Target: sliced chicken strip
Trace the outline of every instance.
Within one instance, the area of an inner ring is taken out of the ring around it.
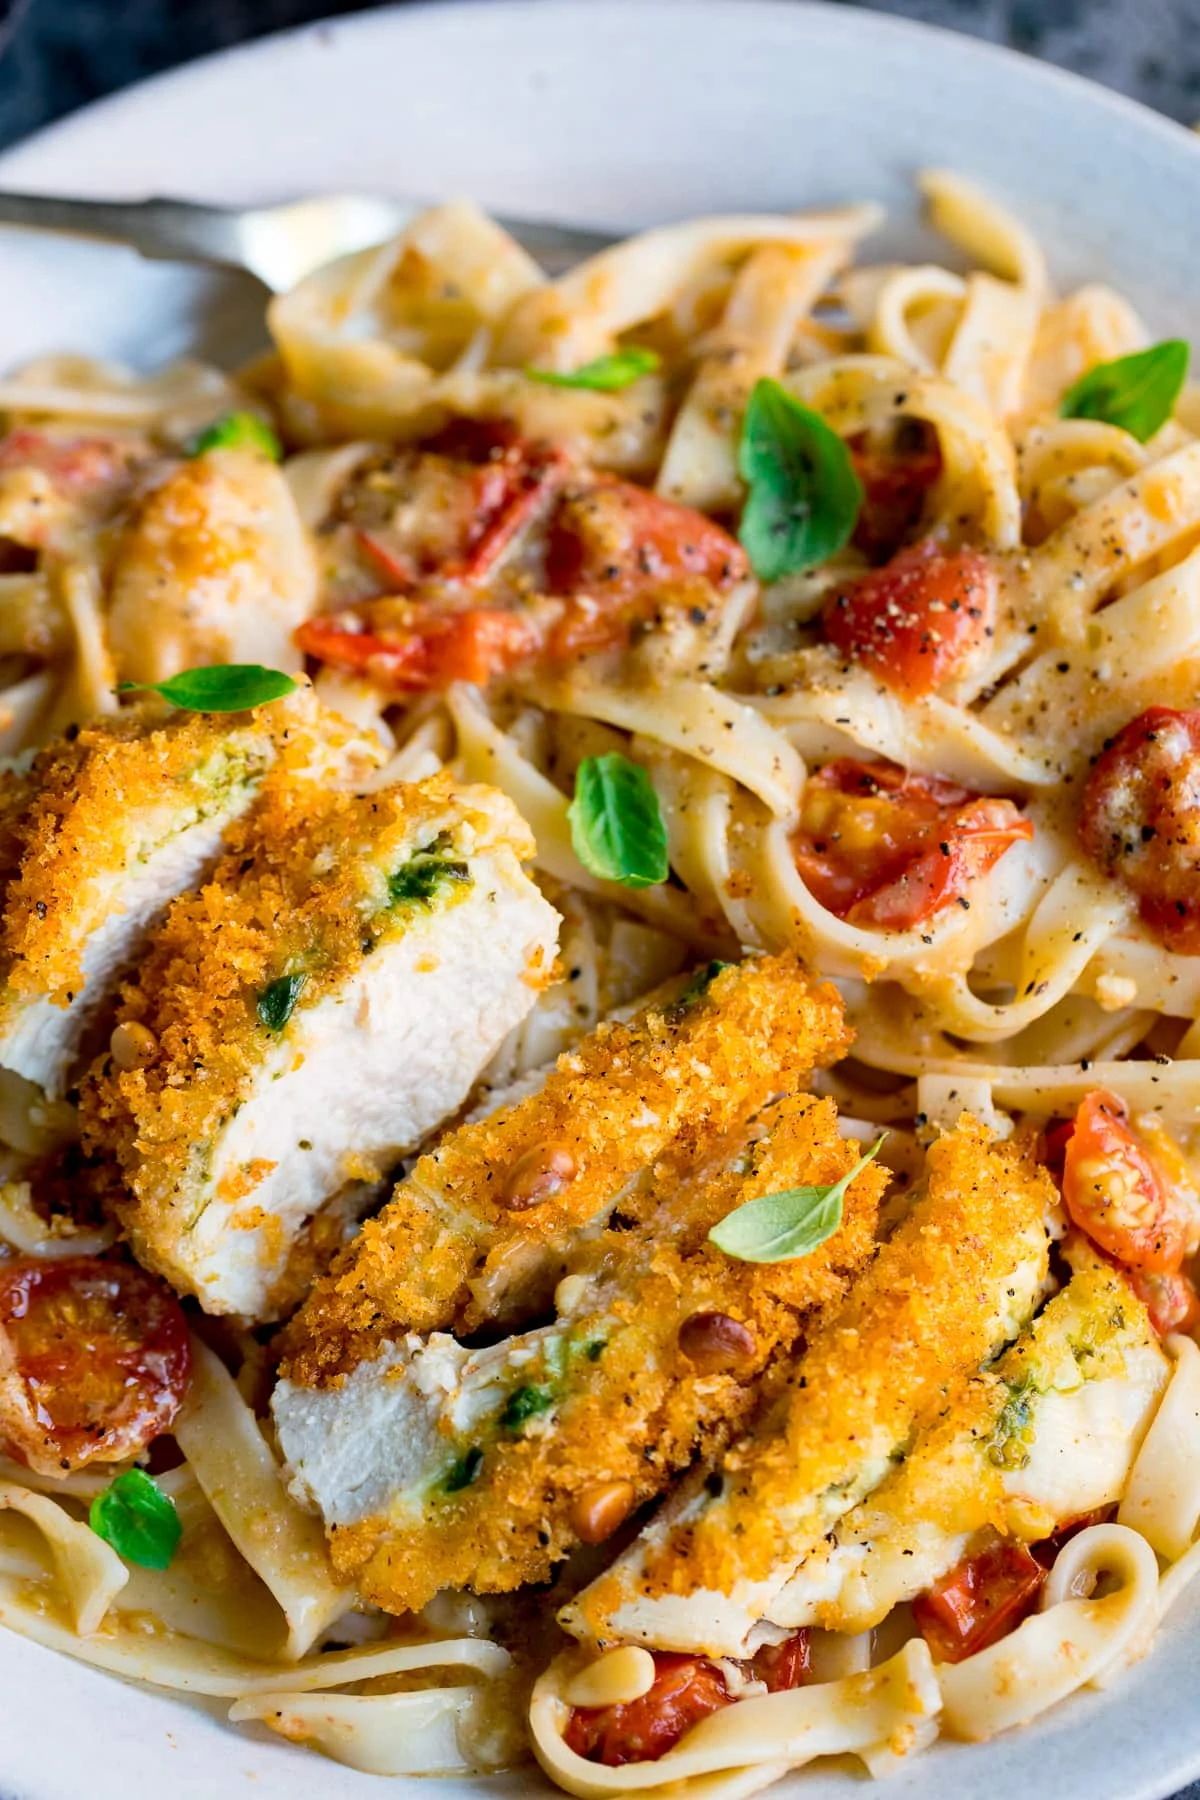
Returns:
[[[427,782],[355,796],[296,779],[267,780],[255,811],[230,836],[227,852],[204,889],[176,901],[148,948],[137,981],[126,988],[119,1018],[147,1050],[142,1068],[120,1069],[110,1057],[97,1065],[81,1096],[86,1144],[117,1159],[127,1190],[119,1210],[138,1256],[211,1311],[275,1318],[310,1284],[317,1255],[307,1221],[349,1184],[376,1181],[462,1102],[488,1057],[552,975],[558,916],[522,869],[533,841],[509,801],[491,788],[458,787],[441,774]]]
[[[1056,1198],[1050,1179],[1013,1147],[993,1144],[971,1120],[930,1147],[927,1189],[790,1373],[787,1385],[752,1434],[735,1443],[713,1471],[690,1478],[610,1571],[586,1588],[559,1616],[573,1635],[603,1644],[629,1640],[662,1648],[737,1656],[772,1637],[771,1608],[799,1565],[819,1545],[840,1518],[877,1488],[925,1424],[962,1392],[970,1376],[1014,1337],[1031,1314],[1048,1264],[1044,1217]]]
[[[399,1340],[334,1387],[312,1390],[282,1381],[272,1402],[281,1446],[292,1468],[296,1496],[320,1512],[330,1528],[335,1564],[369,1599],[391,1611],[417,1610],[444,1586],[494,1592],[550,1578],[554,1566],[579,1542],[600,1542],[703,1448],[713,1452],[750,1415],[764,1371],[791,1351],[817,1310],[837,1302],[870,1252],[886,1172],[870,1164],[849,1185],[841,1227],[809,1257],[771,1266],[734,1262],[707,1242],[707,1231],[737,1205],[800,1184],[835,1184],[855,1162],[854,1150],[838,1136],[836,1107],[805,1097],[772,1104],[734,1144],[689,1146],[692,1162],[668,1152],[639,1195],[633,1228],[605,1230],[575,1247],[559,1289],[557,1321],[482,1350],[467,1350],[446,1334]]]
[[[203,877],[217,859],[226,830],[253,802],[265,772],[282,756],[300,766],[354,754],[345,723],[321,715],[310,694],[303,693],[232,720],[180,713],[166,719],[138,711],[99,723],[48,745],[26,769],[0,773],[0,881],[4,886],[0,928],[0,1065],[57,1098],[68,1086],[85,1031],[115,980],[137,957],[149,928],[175,896]]]
[[[973,1378],[965,1394],[946,1417],[921,1434],[912,1452],[800,1567],[770,1609],[771,1622],[791,1630],[808,1624],[851,1633],[873,1628],[895,1606],[924,1592],[1000,1533],[1027,1543],[1044,1540],[1064,1525],[1117,1502],[1169,1376],[1170,1364],[1151,1327],[1146,1312],[1119,1271],[1098,1260],[1078,1273],[995,1365]]]
[[[848,1044],[839,997],[829,985],[813,981],[793,955],[787,954],[704,971],[680,987],[675,1001],[653,1005],[629,1023],[607,1023],[559,1060],[539,1090],[512,1106],[451,1133],[427,1155],[321,1281],[285,1334],[282,1374],[301,1385],[314,1386],[348,1371],[404,1331],[473,1330],[485,1322],[514,1324],[548,1306],[568,1248],[583,1229],[599,1229],[671,1143],[686,1130],[724,1132],[741,1125],[772,1098],[797,1089],[813,1066],[835,1060]]]

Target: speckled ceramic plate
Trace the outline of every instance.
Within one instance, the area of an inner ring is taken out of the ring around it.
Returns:
[[[95,107],[0,159],[0,185],[102,195],[169,193],[241,203],[349,188],[442,196],[467,192],[499,208],[624,227],[700,212],[881,198],[893,215],[883,249],[934,253],[915,217],[910,176],[923,163],[954,165],[1014,204],[1048,244],[1060,281],[1108,277],[1129,293],[1157,331],[1197,336],[1200,316],[1200,145],[1181,129],[1081,81],[965,39],[843,7],[732,0],[580,0],[564,4],[494,4],[385,10],[306,30],[197,65]],[[0,1631],[0,1794],[6,1800],[112,1800],[168,1794],[175,1800],[347,1800],[396,1792],[438,1800],[535,1792],[531,1772],[497,1782],[379,1783],[280,1742],[225,1725],[220,1707],[202,1708],[128,1687]],[[1066,1703],[1040,1726],[981,1747],[942,1746],[891,1781],[889,1792],[906,1799],[1157,1800],[1200,1775],[1200,1711],[1195,1700],[1200,1594],[1169,1621],[1152,1655],[1115,1688]],[[244,291],[234,285],[87,245],[0,233],[0,362],[66,346],[154,363],[188,347],[245,344]],[[776,1792],[830,1800],[861,1790],[857,1775],[832,1769],[799,1775]]]

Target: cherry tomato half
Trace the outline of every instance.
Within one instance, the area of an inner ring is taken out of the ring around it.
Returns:
[[[52,1261],[21,1257],[0,1263],[0,1434],[18,1458],[40,1473],[57,1475],[95,1461],[120,1461],[136,1454],[172,1423],[186,1391],[191,1364],[187,1324],[177,1299],[163,1283],[132,1264],[83,1256]]]
[[[1117,1095],[1100,1088],[1086,1095],[1079,1108],[1064,1152],[1063,1199],[1072,1220],[1101,1249],[1125,1267],[1160,1274],[1177,1273],[1187,1249],[1190,1221],[1180,1197],[1147,1147],[1129,1125],[1126,1106]]]
[[[648,1692],[636,1701],[602,1708],[574,1710],[565,1734],[566,1745],[587,1760],[615,1767],[631,1762],[654,1761],[666,1754],[698,1720],[732,1702],[723,1674],[705,1657],[655,1652],[656,1679]],[[740,1666],[748,1679],[761,1681],[771,1693],[803,1686],[811,1670],[810,1641],[807,1630],[800,1630],[779,1645],[764,1646]]]
[[[918,531],[928,495],[942,473],[942,459],[937,432],[923,420],[903,417],[888,437],[876,432],[863,432],[846,440],[864,494],[852,541],[874,564],[889,560]]]
[[[598,476],[567,489],[552,519],[546,547],[545,575],[548,592],[571,602],[550,643],[553,656],[565,658],[611,647],[627,638],[633,625],[651,620],[670,601],[673,587],[704,609],[704,589],[719,594],[747,575],[748,565],[743,549],[727,532],[698,512],[629,483]]]
[[[916,928],[955,902],[968,904],[971,883],[987,873],[1014,843],[1032,838],[1033,828],[1010,801],[977,796],[941,778],[908,774],[894,765],[840,759],[815,770],[805,785],[799,828],[793,839],[796,867],[817,901],[848,923],[898,931]]]
[[[1185,954],[1200,954],[1200,710],[1183,711],[1153,706],[1126,725],[1096,760],[1084,792],[1079,832],[1083,848],[1102,869],[1125,885],[1138,899],[1141,919],[1166,948]]]
[[[927,541],[904,550],[883,567],[866,574],[833,595],[823,611],[825,637],[846,659],[860,663],[887,687],[911,699],[930,693],[956,673],[994,631],[998,587],[993,567],[979,552],[964,549],[948,554]]]
[[[1022,1622],[1034,1607],[1047,1572],[1025,1544],[1003,1540],[954,1567],[938,1584],[913,1602],[913,1616],[936,1661],[957,1663],[1000,1640]]]

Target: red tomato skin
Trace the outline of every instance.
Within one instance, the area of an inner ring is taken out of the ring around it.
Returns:
[[[127,471],[134,454],[132,447],[109,438],[94,436],[59,438],[23,427],[0,439],[0,471],[34,466],[66,494],[83,493],[115,481]]]
[[[357,614],[327,615],[305,621],[294,634],[299,648],[320,661],[365,674],[382,687],[399,692],[416,692],[442,688],[457,680],[484,686],[497,674],[513,669],[537,654],[542,640],[536,628],[521,613],[483,607],[449,612],[429,603],[413,602],[411,629],[375,633],[358,628]]]
[[[1083,795],[1079,834],[1084,850],[1103,869],[1138,898],[1140,916],[1149,931],[1168,949],[1186,955],[1200,954],[1200,710],[1183,711],[1155,705],[1136,717],[1107,745],[1094,764]]]
[[[563,1737],[568,1747],[581,1757],[613,1768],[632,1762],[655,1761],[667,1753],[693,1724],[728,1704],[731,1698],[721,1673],[705,1658],[655,1652],[656,1678],[649,1692],[636,1701],[604,1708],[574,1710]]]
[[[1032,838],[1033,827],[1008,800],[979,797],[941,778],[908,774],[892,764],[839,759],[816,770],[805,785],[800,828],[792,839],[799,874],[821,904],[849,924],[896,931],[913,930],[956,902],[966,902],[970,885],[988,872],[1014,843]]]
[[[670,598],[670,590],[686,584],[703,606],[704,586],[721,594],[749,574],[744,550],[729,534],[702,514],[632,484],[601,476],[567,488],[552,520],[546,547],[545,576],[549,592],[570,602],[550,644],[551,656],[563,660],[612,647],[627,639],[633,626],[650,620]]]
[[[913,1602],[913,1615],[937,1662],[957,1663],[1001,1640],[1033,1610],[1047,1573],[1027,1546],[1007,1539],[958,1564],[933,1589]]]
[[[885,566],[868,573],[834,595],[823,611],[826,638],[847,660],[859,663],[887,687],[910,699],[931,693],[957,672],[994,631],[998,586],[994,569],[984,556],[968,548],[947,554],[928,541],[901,551]]]
[[[654,1656],[657,1677],[649,1692],[639,1700],[612,1707],[574,1710],[564,1736],[569,1749],[588,1760],[610,1766],[657,1760],[675,1746],[693,1724],[733,1701],[721,1672],[704,1657],[657,1652]],[[747,1678],[762,1682],[770,1693],[801,1687],[812,1672],[809,1631],[802,1629],[778,1645],[761,1647],[750,1660],[741,1664]]]
[[[1098,1247],[1124,1267],[1154,1274],[1176,1274],[1187,1249],[1189,1222],[1153,1157],[1127,1123],[1127,1109],[1118,1096],[1100,1088],[1086,1095],[1077,1112],[1072,1133],[1065,1146],[1062,1188],[1064,1201],[1072,1220]]]
[[[1129,1270],[1126,1275],[1134,1292],[1146,1307],[1152,1327],[1161,1338],[1176,1332],[1192,1335],[1200,1324],[1200,1297],[1191,1279],[1182,1272],[1158,1273],[1146,1270]]]
[[[875,564],[888,561],[919,528],[927,497],[941,475],[943,463],[937,432],[922,421],[910,420],[896,443],[886,448],[872,441],[871,435],[864,432],[846,440],[863,492],[863,499],[852,541]]]
[[[133,1264],[84,1256],[51,1261],[21,1256],[0,1264],[0,1432],[18,1459],[40,1472],[57,1474],[96,1461],[120,1461],[139,1453],[174,1421],[186,1391],[190,1373],[190,1342],[186,1320],[176,1298],[165,1285]]]

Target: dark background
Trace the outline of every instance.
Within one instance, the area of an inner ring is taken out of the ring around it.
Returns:
[[[105,94],[184,61],[315,18],[367,9],[349,0],[31,0],[0,0],[0,147]],[[1114,87],[1186,123],[1200,121],[1200,0],[868,0],[877,11],[946,26],[1036,55]],[[1199,1785],[1178,1800],[1200,1800]]]
[[[88,101],[172,65],[253,37],[323,16],[363,9],[350,0],[0,0],[0,147]],[[1121,90],[1189,124],[1200,118],[1200,0],[874,0],[875,10],[944,25],[1042,56]]]

